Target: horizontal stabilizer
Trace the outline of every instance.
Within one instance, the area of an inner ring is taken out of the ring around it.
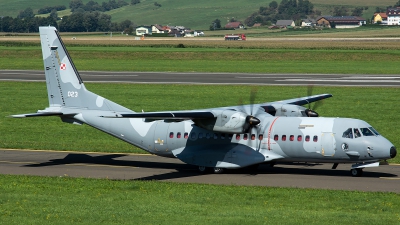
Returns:
[[[37,113],[23,114],[11,115],[11,117],[16,118],[35,117],[46,116],[59,116],[64,115],[63,113],[59,112],[39,112]]]

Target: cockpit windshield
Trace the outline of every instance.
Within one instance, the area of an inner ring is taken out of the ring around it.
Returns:
[[[376,136],[380,134],[374,129],[375,128],[369,127],[367,128],[349,128],[344,132],[343,133],[342,137],[347,138],[354,139],[352,138],[357,138],[363,136]]]
[[[380,135],[373,127],[369,127],[370,130],[376,135]]]
[[[362,132],[363,136],[375,136],[375,132],[374,134],[370,129],[366,128],[360,128],[361,132]]]

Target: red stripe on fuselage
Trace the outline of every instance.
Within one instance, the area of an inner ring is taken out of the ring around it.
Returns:
[[[272,129],[275,122],[279,117],[276,117],[273,121],[268,131],[268,150],[271,150],[270,145],[270,138]]]

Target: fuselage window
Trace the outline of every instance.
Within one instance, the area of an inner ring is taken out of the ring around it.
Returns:
[[[298,135],[297,140],[297,141],[301,142],[299,141],[302,141],[302,135]]]
[[[209,139],[210,139],[210,134],[208,133],[206,133],[206,138]]]
[[[310,136],[308,135],[306,135],[305,140],[307,142],[311,141],[310,140]]]
[[[282,135],[282,141],[286,141],[286,135]]]
[[[197,135],[196,134],[194,131],[192,134],[191,132],[191,139],[195,139]]]
[[[187,139],[188,139],[188,133],[186,131],[184,134],[184,138]]]
[[[231,138],[232,140],[233,134],[228,134],[230,140]]]
[[[240,140],[240,134],[236,134],[236,140]]]
[[[357,128],[354,128],[354,137],[356,138],[361,137],[361,134]]]
[[[215,133],[214,132],[213,137],[214,139],[218,139],[218,135]]]
[[[248,140],[248,134],[244,134],[243,138],[244,140]]]
[[[251,140],[255,140],[255,134],[251,134]]]
[[[258,140],[263,140],[263,135],[261,133],[258,138],[260,139]]]
[[[313,138],[313,140],[314,142],[318,142],[318,136],[316,134]]]
[[[294,141],[294,135],[290,135],[290,141]]]
[[[274,140],[277,141],[278,141],[279,137],[278,135],[274,135]]]
[[[225,139],[225,134],[220,134],[221,139]]]
[[[181,138],[181,132],[178,132],[177,134],[177,138]]]
[[[203,133],[199,133],[198,137],[199,139],[203,138]]]
[[[366,128],[360,128],[361,131],[363,136],[375,136],[375,135],[370,129]]]
[[[342,137],[347,138],[353,138],[353,135],[352,128],[348,128],[343,134]]]
[[[174,137],[174,133],[172,132],[170,132],[169,137],[172,138]]]

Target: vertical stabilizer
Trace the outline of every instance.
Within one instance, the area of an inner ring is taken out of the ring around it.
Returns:
[[[63,43],[56,28],[48,26],[50,27],[39,27],[42,50],[48,95],[49,103],[50,107],[62,107],[86,109],[113,111],[130,111],[130,110],[93,93],[89,91],[85,88],[84,84]]]

